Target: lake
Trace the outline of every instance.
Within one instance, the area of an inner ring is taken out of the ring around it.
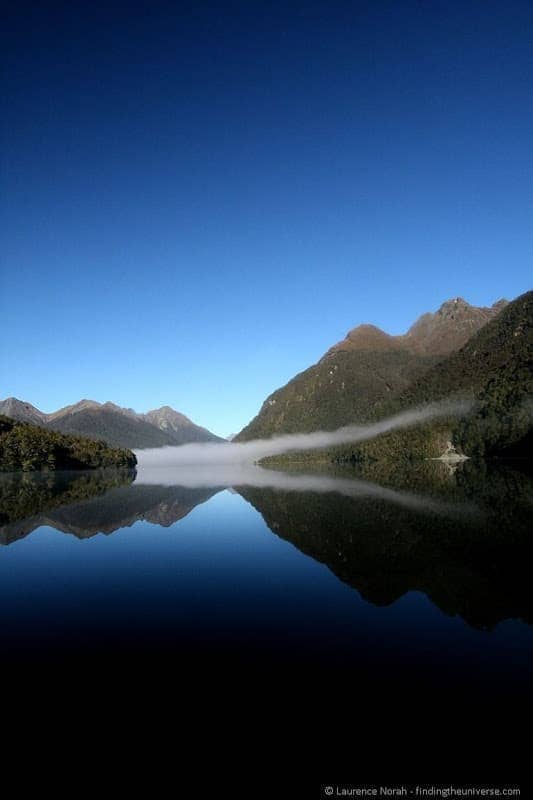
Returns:
[[[2,475],[0,481],[0,600],[3,610],[0,637],[0,659],[6,673],[33,683],[36,675],[68,675],[89,685],[140,678],[159,691],[178,690],[183,703],[196,693],[202,702],[230,704],[233,710],[287,708],[312,710],[319,729],[326,718],[331,729],[371,716],[377,725],[383,713],[413,717],[422,730],[428,717],[468,707],[471,720],[489,707],[493,725],[503,725],[504,715],[529,695],[533,647],[533,589],[531,580],[533,480],[523,469],[466,463],[455,470],[435,462],[398,470],[392,465],[374,465],[361,472],[281,472],[252,465],[142,468],[137,473],[113,472]]]

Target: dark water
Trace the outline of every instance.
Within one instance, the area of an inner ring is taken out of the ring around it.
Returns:
[[[404,731],[409,724],[421,740],[445,717],[456,717],[458,729],[490,725],[493,738],[510,740],[515,713],[529,695],[533,647],[533,590],[531,574],[533,547],[533,481],[525,471],[468,464],[453,473],[440,464],[426,464],[407,473],[381,467],[365,474],[284,474],[258,468],[154,470],[137,474],[109,472],[44,476],[14,475],[0,477],[0,661],[10,682],[18,677],[30,684],[43,674],[119,693],[133,682],[135,697],[147,691],[161,692],[171,701],[183,705],[193,697],[210,708],[223,704],[232,714],[253,712],[252,731],[260,727],[265,714],[283,715],[283,727],[297,723],[330,741],[337,731],[379,725],[386,741],[390,724]]]

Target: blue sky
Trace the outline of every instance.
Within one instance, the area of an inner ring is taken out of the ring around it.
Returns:
[[[512,298],[531,287],[533,240],[533,5],[529,2],[465,2],[273,3],[81,3],[12,4],[4,24],[1,150],[2,271],[0,301],[2,324],[0,397],[15,395],[49,411],[83,397],[115,402],[142,411],[168,403],[221,435],[241,430],[268,394],[314,361],[358,323],[372,322],[392,333],[404,332],[416,317],[458,294],[474,304],[491,304],[502,296]]]

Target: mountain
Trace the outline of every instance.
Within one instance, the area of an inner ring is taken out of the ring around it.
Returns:
[[[132,448],[141,448],[160,447],[174,443],[171,439],[152,425],[141,418],[134,418],[105,404],[101,406],[74,407],[66,411],[62,410],[51,416],[47,423],[47,427],[66,433],[77,433],[95,439],[100,439],[114,446],[128,446]]]
[[[101,441],[96,441],[80,436],[69,436],[0,415],[0,471],[6,472],[47,470],[45,471],[91,469],[109,467],[118,467],[133,468],[137,462],[135,455],[128,449],[113,448]]]
[[[530,457],[533,431],[533,292],[529,291],[507,305],[470,338],[464,346],[438,361],[410,381],[407,387],[375,404],[368,414],[373,421],[452,396],[460,396],[472,401],[472,409],[461,418],[444,419],[407,429],[393,431],[358,445],[343,445],[323,452],[321,458],[337,462],[387,458],[435,457],[441,454],[448,440],[469,456],[495,456]],[[317,454],[309,453],[291,457],[291,461],[312,460]]]
[[[41,411],[29,403],[21,401],[13,397],[0,401],[0,415],[2,415],[19,421],[37,425],[44,425],[46,421],[47,415],[42,413]]]
[[[445,356],[459,349],[478,331],[488,322],[499,314],[508,304],[507,300],[501,299],[490,307],[476,307],[469,304],[463,299],[458,297],[443,303],[436,313],[428,313],[421,316],[403,337],[398,337],[404,345],[414,352],[439,356]]]
[[[202,442],[225,441],[221,438],[216,436],[205,428],[196,425],[187,417],[168,406],[164,406],[159,409],[154,410],[142,415],[144,420],[172,438],[174,444],[182,444],[192,442]]]
[[[245,441],[285,433],[332,430],[350,423],[372,420],[375,406],[388,398],[397,396],[439,361],[465,344],[470,337],[499,315],[508,303],[503,299],[489,308],[473,307],[459,297],[446,302],[434,313],[423,314],[404,335],[392,336],[372,325],[364,324],[352,329],[343,340],[330,348],[318,363],[305,370],[268,397],[257,416],[238,434],[235,441]]]
[[[94,439],[102,440],[111,446],[133,448],[137,449],[178,445],[190,442],[224,441],[206,429],[196,425],[185,416],[167,406],[144,414],[138,414],[131,409],[122,407],[110,402],[102,404],[91,400],[85,399],[49,414],[45,414],[30,404],[13,398],[0,402],[0,413],[20,421],[27,422],[66,434],[75,434]]]

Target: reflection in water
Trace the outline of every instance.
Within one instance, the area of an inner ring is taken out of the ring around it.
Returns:
[[[491,628],[503,619],[520,618],[529,624],[533,623],[533,602],[529,567],[533,553],[531,533],[532,505],[532,483],[528,477],[510,470],[479,471],[470,466],[452,483],[444,479],[439,490],[450,497],[449,502],[399,503],[397,497],[401,492],[376,492],[373,496],[349,497],[344,493],[319,496],[311,492],[278,491],[243,487],[238,490],[262,515],[271,530],[306,554],[325,564],[343,581],[358,590],[364,598],[376,605],[389,605],[411,590],[423,591],[444,613],[460,616],[473,627]],[[446,509],[453,509],[452,499],[468,512],[445,514]],[[449,479],[449,472],[443,469],[443,476]],[[438,487],[434,479],[433,492]],[[472,512],[476,501],[477,513]]]
[[[143,520],[165,527],[169,527],[189,514],[195,506],[208,500],[218,489],[190,488],[179,486],[141,485],[134,482],[135,472],[108,470],[110,471],[78,473],[67,472],[44,475],[21,474],[0,476],[0,509],[0,544],[9,544],[26,536],[41,526],[49,526],[82,539],[91,537],[98,533],[109,534]]]
[[[303,742],[314,785],[303,794],[300,783],[294,797],[314,796],[321,782],[337,779],[339,749],[345,748],[345,772],[359,776],[363,738],[380,761],[373,780],[382,780],[384,758],[412,759],[413,780],[420,781],[420,742],[424,740],[447,765],[451,751],[461,751],[470,762],[473,740],[478,748],[483,733],[498,745],[493,763],[502,764],[501,738],[514,750],[518,739],[515,716],[529,692],[533,641],[532,591],[530,586],[532,479],[513,470],[478,470],[469,462],[452,476],[435,463],[399,473],[393,465],[373,464],[362,474],[285,474],[254,468],[217,470],[145,470],[141,464],[137,474],[3,476],[0,481],[2,541],[11,546],[0,548],[0,656],[4,677],[4,696],[11,696],[25,727],[44,695],[53,703],[44,723],[57,719],[58,697],[73,713],[85,725],[80,702],[98,709],[97,725],[112,725],[120,696],[136,737],[168,730],[167,722],[192,736],[204,759],[204,743],[216,719],[221,721],[213,742],[230,741],[232,771],[240,769],[241,753],[230,731],[234,720],[256,749],[258,727],[269,731],[260,748],[264,766],[284,752],[293,763],[295,744]],[[137,724],[142,697],[157,713],[145,727]],[[89,538],[84,541],[55,533],[54,529]],[[21,714],[22,700],[30,696],[29,714]],[[484,778],[488,750],[481,746]],[[93,536],[118,531],[117,536]]]
[[[476,509],[472,504],[457,499],[452,503],[445,500],[417,494],[405,489],[400,490],[355,478],[353,472],[348,479],[338,474],[283,472],[247,464],[237,464],[218,467],[199,466],[141,470],[136,482],[140,484],[175,485],[194,487],[202,486],[207,487],[216,485],[227,488],[245,486],[295,492],[333,493],[355,498],[367,497],[385,500],[390,503],[414,509],[424,510],[449,516],[454,516],[475,513]]]
[[[270,530],[316,560],[327,565],[335,575],[375,605],[389,605],[411,590],[423,591],[445,614],[459,615],[475,628],[490,628],[505,618],[519,618],[530,624],[533,620],[528,566],[533,552],[530,533],[533,490],[530,476],[510,469],[491,469],[468,462],[454,473],[434,461],[399,474],[389,465],[371,465],[357,480],[353,474],[285,473],[244,465],[216,467],[140,469],[137,476],[129,472],[105,471],[100,473],[2,476],[0,480],[0,543],[10,544],[44,525],[83,539],[129,527],[141,519],[166,528],[186,517],[193,509],[223,489],[232,487],[261,514]]]

